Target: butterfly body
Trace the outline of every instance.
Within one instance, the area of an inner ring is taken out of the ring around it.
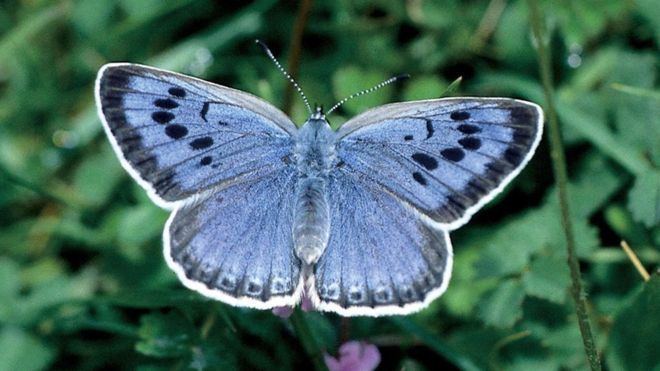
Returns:
[[[296,206],[294,210],[294,218],[293,237],[296,256],[308,265],[314,264],[322,254],[327,244],[330,231],[330,213],[327,195],[327,182],[336,160],[335,139],[335,133],[319,110],[306,121],[298,132],[296,138],[294,155],[296,159],[298,178],[296,185]]]
[[[123,167],[144,187],[155,204],[173,210],[163,232],[164,258],[184,285],[204,295],[234,305],[264,309],[297,304],[305,293],[318,309],[348,316],[406,314],[422,309],[446,290],[451,275],[453,256],[449,232],[465,224],[476,211],[502,191],[531,158],[542,136],[543,111],[533,103],[507,98],[450,98],[389,104],[366,111],[333,131],[321,111],[314,112],[299,130],[283,112],[253,95],[179,74],[136,64],[120,63],[105,65],[99,72],[95,92],[98,111],[108,137]]]

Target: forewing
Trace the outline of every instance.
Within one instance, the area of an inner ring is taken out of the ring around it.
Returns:
[[[280,111],[266,102],[249,94],[194,78],[145,66],[130,64],[108,64],[99,71],[95,91],[98,110],[108,136],[124,167],[147,190],[154,201],[161,206],[171,208],[174,202],[186,199],[199,192],[227,182],[236,182],[259,177],[282,168],[291,154],[292,136],[296,129],[294,124]]]
[[[331,210],[331,228],[328,246],[315,267],[309,295],[319,310],[336,312],[345,316],[365,315],[374,316],[410,313],[421,309],[444,292],[450,279],[452,262],[452,248],[447,232],[430,226],[419,214],[399,201],[378,185],[356,173],[346,172],[340,169],[330,180],[328,193]]]
[[[337,155],[343,168],[381,186],[394,196],[431,219],[434,225],[445,230],[454,229],[467,222],[471,215],[503,189],[521,170],[534,153],[542,135],[543,117],[541,108],[534,103],[504,98],[450,98],[385,105],[366,112],[347,122],[338,133]]]
[[[294,255],[292,236],[293,192],[286,192],[295,186],[296,174],[293,168],[286,168],[272,175],[260,179],[222,187],[175,211],[169,219],[164,232],[165,257],[169,265],[186,286],[207,296],[234,305],[266,309],[276,306],[293,306],[298,302],[302,288],[300,262]]]

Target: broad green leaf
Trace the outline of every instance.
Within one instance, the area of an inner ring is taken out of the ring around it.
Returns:
[[[409,101],[427,99],[433,99],[440,98],[442,94],[447,88],[447,83],[438,77],[431,75],[423,76],[412,78],[411,81],[406,84],[403,96],[403,101]]]
[[[46,369],[51,363],[56,355],[55,351],[42,343],[39,339],[19,328],[7,326],[0,330],[0,349],[2,349],[0,356],[0,370],[7,370],[36,371]]]
[[[658,314],[660,306],[660,276],[654,275],[628,305],[622,309],[615,318],[610,335],[606,355],[610,369],[635,371],[650,370],[657,370],[660,363],[660,352],[656,351],[660,346],[660,318]]]
[[[529,267],[529,270],[524,273],[522,279],[526,294],[542,298],[560,304],[564,303],[568,292],[567,290],[570,284],[569,270],[564,258],[557,256],[541,256],[532,261]]]
[[[487,324],[494,327],[505,328],[513,326],[522,316],[522,304],[525,294],[524,288],[518,280],[510,279],[504,281],[492,292],[487,296],[481,300],[478,306],[478,317]]]
[[[556,192],[554,188],[545,198],[543,206],[506,221],[484,242],[485,246],[480,259],[475,263],[480,277],[502,276],[514,273],[521,273],[529,262],[531,255],[547,247],[561,256],[565,256],[565,242]],[[586,159],[583,165],[580,178],[569,185],[569,194],[578,255],[584,256],[599,245],[597,232],[589,223],[588,219],[618,188],[622,181],[606,163],[597,157],[591,156]]]
[[[337,99],[342,99],[353,94],[372,87],[390,77],[386,73],[372,70],[365,70],[355,66],[348,66],[337,71],[333,76],[333,90]],[[369,94],[352,99],[343,104],[344,109],[354,115],[365,110],[388,102],[391,95],[392,90],[391,86],[385,86],[377,91]]]
[[[74,178],[74,187],[83,200],[92,206],[97,207],[107,202],[111,193],[122,178],[126,176],[115,155],[108,144],[101,152],[88,156],[77,169]]]
[[[89,298],[94,291],[96,286],[95,273],[91,270],[85,270],[76,275],[66,276],[61,275],[54,277],[48,281],[42,282],[31,288],[28,295],[22,297],[16,301],[17,305],[17,312],[18,321],[23,324],[32,324],[38,321],[48,310],[58,306],[73,302],[81,301]]]
[[[628,208],[631,212],[635,220],[644,224],[649,228],[656,226],[660,223],[660,172],[655,171],[643,174],[636,179],[633,187],[629,193],[628,198]]]
[[[550,350],[552,354],[566,369],[575,370],[588,370],[587,361],[584,354],[584,350],[578,325],[572,320],[562,327],[554,326],[545,337],[541,339],[543,346]]]
[[[131,260],[137,260],[141,258],[144,252],[140,247],[148,241],[160,238],[167,215],[161,210],[153,205],[142,204],[135,207],[124,209],[119,218],[117,239],[123,255]]]

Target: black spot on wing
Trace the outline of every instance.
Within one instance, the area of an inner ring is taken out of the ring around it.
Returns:
[[[462,160],[465,156],[465,152],[460,148],[456,147],[452,147],[452,148],[445,149],[440,152],[442,156],[446,159],[454,162],[458,162]]]
[[[465,134],[473,134],[481,132],[481,130],[478,126],[467,124],[460,124],[457,129],[461,132]]]
[[[197,150],[204,149],[209,147],[213,145],[214,141],[211,137],[203,137],[194,140],[189,143],[192,149]]]
[[[210,156],[204,156],[200,161],[200,165],[206,166],[211,164],[212,162],[212,157]]]
[[[465,149],[472,150],[476,150],[480,148],[481,146],[481,141],[479,138],[473,137],[465,137],[458,140],[458,143]]]
[[[413,136],[411,135],[405,135],[404,138],[405,141],[409,141],[413,140]]]
[[[434,133],[434,129],[432,123],[432,121],[427,119],[426,121],[426,125],[427,135],[426,139],[428,139],[432,137]]]
[[[173,109],[179,106],[179,104],[175,101],[171,99],[158,99],[154,101],[154,105],[160,108],[169,109]]]
[[[412,176],[415,181],[424,186],[428,185],[427,184],[427,181],[425,177],[419,172],[413,172]]]
[[[471,116],[469,112],[465,111],[455,111],[450,114],[450,118],[453,120],[458,121],[463,121],[469,119]]]
[[[430,156],[423,153],[416,153],[412,155],[412,159],[416,162],[421,165],[428,170],[433,170],[437,168],[438,167],[438,163],[436,159]]]
[[[166,126],[165,131],[166,135],[173,139],[178,139],[182,138],[188,134],[188,129],[181,125],[174,124]]]
[[[165,124],[169,122],[174,119],[175,115],[170,112],[164,111],[157,111],[152,114],[152,119],[156,122],[161,124]]]
[[[207,121],[206,116],[208,112],[209,108],[209,102],[204,102],[202,109],[200,113],[200,115],[205,122]]]
[[[185,98],[186,94],[185,90],[181,88],[177,87],[172,87],[168,89],[169,94],[176,97],[181,98]]]

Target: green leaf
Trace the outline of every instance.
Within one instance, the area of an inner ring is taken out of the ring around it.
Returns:
[[[365,70],[355,66],[349,66],[341,69],[336,72],[333,77],[333,90],[337,99],[342,99],[360,91],[370,88],[390,77],[385,73],[371,69]],[[370,108],[387,103],[389,101],[392,91],[392,87],[388,85],[376,91],[347,101],[342,107],[348,112],[352,114],[356,114]]]
[[[571,321],[562,327],[553,327],[552,330],[541,339],[543,346],[550,350],[553,356],[567,369],[574,370],[587,369],[587,365],[582,343],[582,339],[580,334],[579,327]]]
[[[505,328],[513,326],[522,316],[522,304],[525,294],[522,284],[517,280],[510,279],[502,282],[490,295],[482,299],[478,307],[478,316],[488,325],[496,327]]]
[[[656,226],[660,223],[660,172],[655,171],[645,173],[637,177],[633,187],[629,193],[628,198],[628,208],[632,214],[635,220],[642,223],[649,228]]]
[[[115,187],[125,174],[109,145],[107,145],[101,152],[86,158],[78,168],[74,176],[74,187],[80,196],[91,206],[100,206],[106,202]]]
[[[54,358],[55,352],[40,342],[40,340],[21,329],[9,326],[2,329],[0,333],[0,349],[2,349],[0,357],[0,370],[19,370],[23,371],[42,370],[47,368]]]
[[[148,314],[141,317],[141,324],[138,333],[140,340],[136,344],[136,350],[141,353],[150,356],[161,358],[168,358],[177,357],[189,354],[195,338],[194,333],[195,329],[185,318],[173,311],[166,314],[156,313]]]
[[[42,282],[32,288],[28,295],[17,300],[18,310],[18,319],[19,323],[28,324],[32,324],[38,321],[41,316],[49,309],[57,306],[76,301],[81,301],[89,298],[95,290],[96,282],[95,272],[91,270],[85,270],[76,275],[67,276],[61,275],[54,277],[48,281]]]
[[[148,204],[143,204],[138,206],[129,208],[122,210],[117,229],[117,237],[122,254],[130,260],[137,261],[142,257],[143,251],[140,246],[151,240],[158,238],[162,235],[163,225],[168,215],[155,206]]]
[[[564,303],[570,283],[568,267],[564,258],[557,256],[541,256],[533,261],[530,265],[529,270],[523,274],[522,282],[527,294],[554,302],[560,304]]]
[[[484,243],[485,247],[479,260],[475,263],[480,277],[502,276],[515,273],[522,273],[533,254],[547,247],[561,256],[565,256],[564,241],[559,212],[556,190],[552,189],[546,197],[542,207],[532,210],[501,224]],[[589,155],[580,168],[581,177],[569,185],[569,193],[572,209],[572,218],[576,232],[577,251],[579,256],[586,256],[599,245],[597,230],[590,225],[588,219],[620,186],[622,181],[602,158]]]
[[[654,275],[644,286],[641,292],[636,295],[630,303],[619,312],[615,319],[609,338],[608,350],[606,354],[609,368],[613,370],[627,370],[632,371],[641,370],[656,370],[660,362],[660,338],[660,316],[658,312],[660,305],[660,276]]]
[[[441,97],[443,92],[447,89],[447,83],[441,79],[433,75],[414,77],[411,81],[406,84],[403,96],[403,100],[408,101],[439,98]]]

